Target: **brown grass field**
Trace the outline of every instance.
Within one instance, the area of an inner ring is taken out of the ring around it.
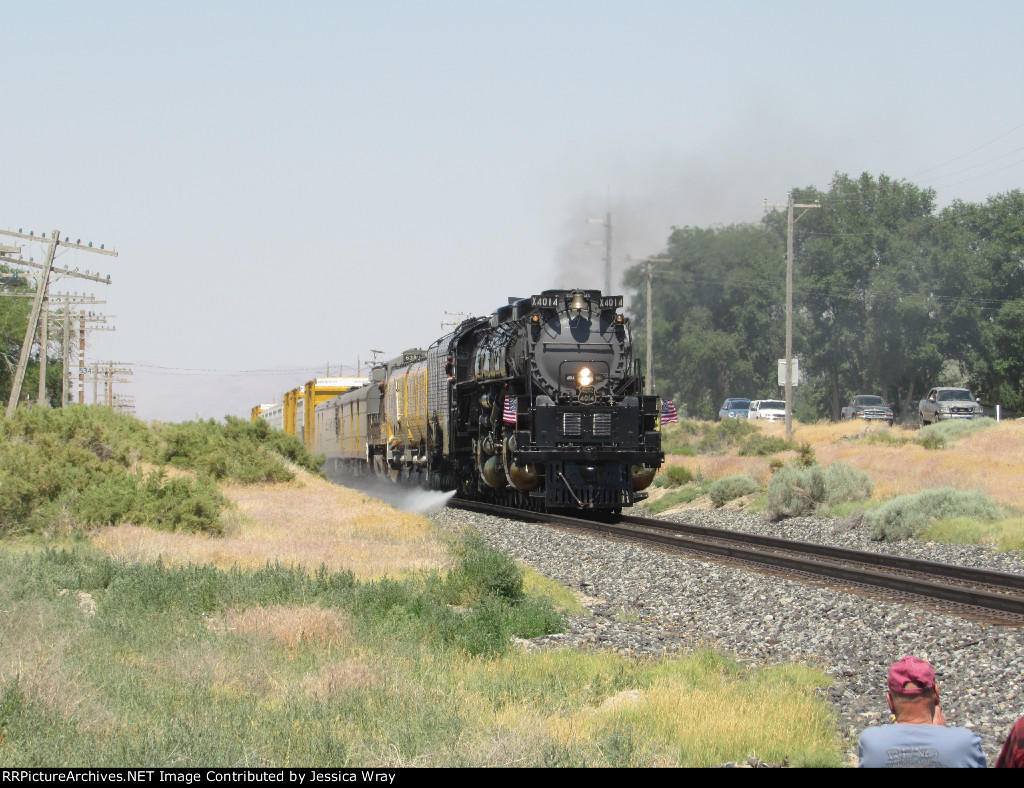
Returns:
[[[813,447],[817,462],[825,466],[840,460],[869,474],[875,484],[873,497],[879,500],[932,488],[951,487],[965,491],[980,490],[1001,504],[1024,508],[1024,487],[1018,483],[1024,474],[1024,421],[1004,421],[961,439],[944,449],[927,449],[915,443],[892,444],[871,443],[863,439],[875,432],[887,432],[895,438],[913,439],[915,431],[899,427],[858,422],[794,424],[793,442],[808,443]],[[725,455],[687,457],[674,455],[666,459],[668,464],[682,464],[703,478],[711,480],[737,474],[748,474],[763,484],[771,474],[767,457],[738,457],[735,450]],[[785,436],[784,424],[758,424],[764,434]],[[795,457],[795,452],[783,452],[776,456],[785,462]]]
[[[92,542],[110,556],[134,562],[160,559],[171,564],[212,564],[220,568],[256,568],[272,563],[303,566],[314,571],[322,565],[333,571],[351,570],[359,580],[389,576],[394,577],[445,566],[448,550],[425,517],[399,510],[359,492],[335,485],[295,468],[297,481],[285,484],[227,485],[222,490],[237,508],[225,514],[228,524],[222,537],[185,533],[172,533],[131,525],[103,528],[94,535]]]

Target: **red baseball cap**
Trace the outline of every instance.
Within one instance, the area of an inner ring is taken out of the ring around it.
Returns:
[[[927,661],[908,655],[890,666],[888,674],[888,688],[891,692],[899,694],[919,694],[925,691],[935,689],[935,676],[933,668]],[[909,681],[919,686],[909,688],[905,686]]]

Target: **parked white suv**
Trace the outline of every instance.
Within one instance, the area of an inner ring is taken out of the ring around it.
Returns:
[[[785,420],[785,402],[778,400],[752,400],[748,410],[748,420],[764,420],[773,422]]]

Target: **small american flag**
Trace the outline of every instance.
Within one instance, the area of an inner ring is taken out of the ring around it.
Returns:
[[[515,425],[517,421],[517,397],[506,395],[504,400],[503,415],[503,422],[509,424]]]
[[[664,425],[670,423],[678,423],[677,411],[676,407],[672,401],[667,399],[662,399],[661,416],[661,424]]]

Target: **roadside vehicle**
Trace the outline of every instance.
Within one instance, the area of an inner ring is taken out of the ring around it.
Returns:
[[[722,420],[728,418],[736,419],[737,418],[743,419],[747,418],[748,409],[751,401],[746,398],[727,398],[724,402],[718,413],[718,420]]]
[[[919,412],[922,425],[932,424],[942,420],[955,419],[971,419],[983,416],[984,410],[981,404],[980,398],[975,399],[968,389],[955,387],[937,387],[930,390],[928,396],[919,402]]]
[[[879,421],[886,421],[891,427],[894,421],[894,411],[880,395],[856,395],[850,401],[848,405],[842,408],[840,420],[859,419]]]
[[[750,404],[747,416],[748,420],[759,420],[772,422],[785,420],[785,402],[778,400],[753,400]]]

